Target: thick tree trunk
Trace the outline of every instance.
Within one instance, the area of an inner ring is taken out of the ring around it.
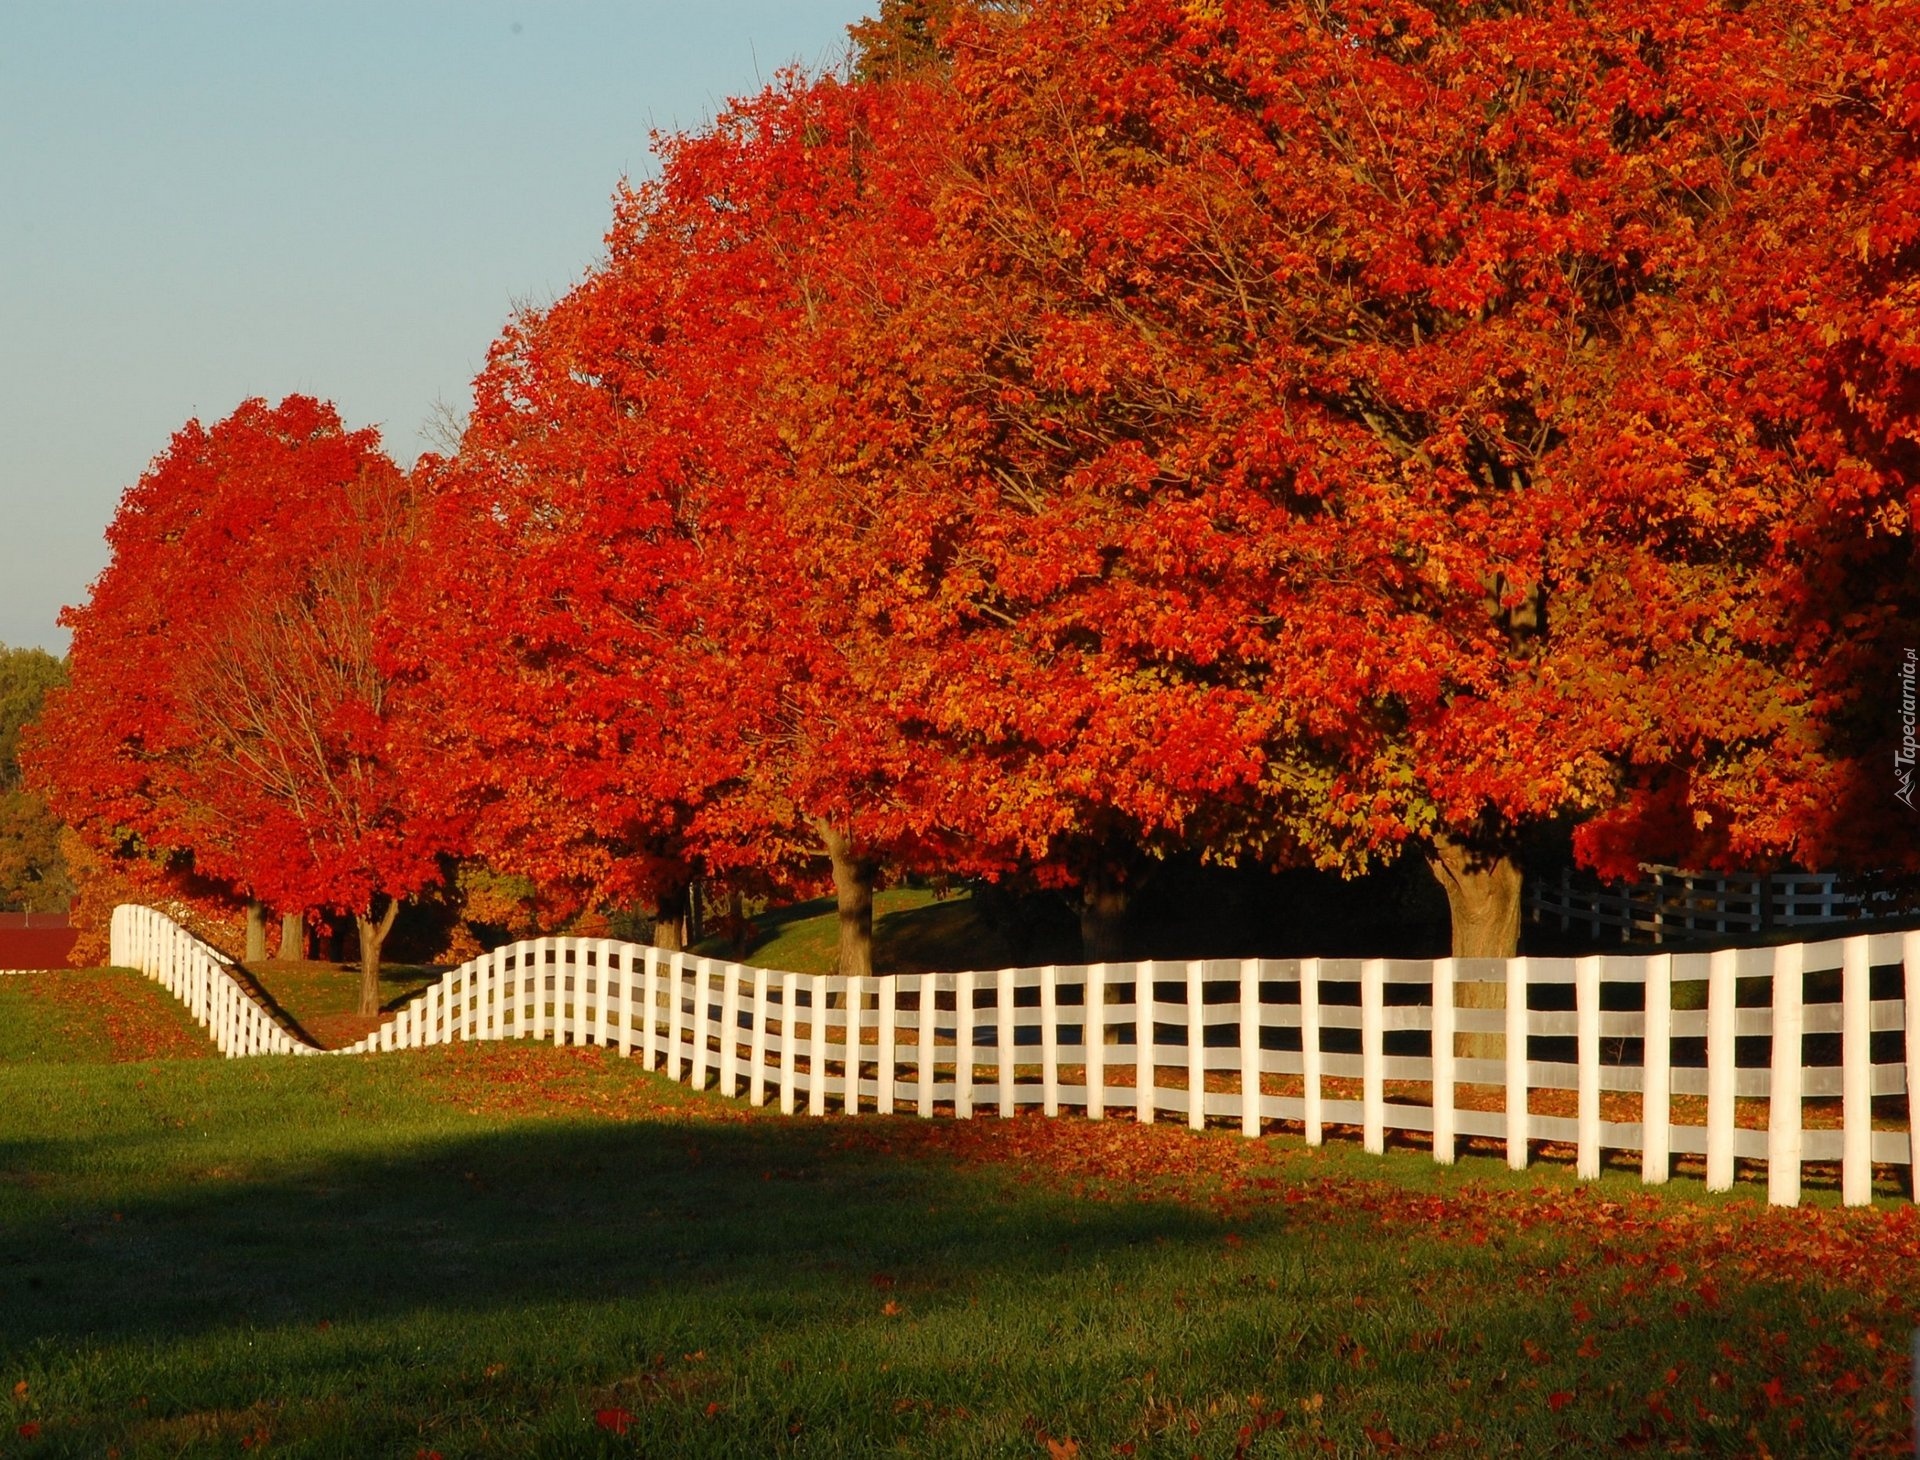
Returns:
[[[873,896],[878,867],[874,861],[857,851],[852,840],[831,824],[821,820],[816,825],[832,864],[838,910],[838,972],[844,976],[870,976],[873,971]]]
[[[244,962],[251,964],[266,961],[266,925],[265,910],[259,899],[249,899],[247,906]]]
[[[1130,909],[1129,890],[1124,881],[1104,868],[1089,873],[1082,882],[1079,915],[1083,962],[1122,962],[1126,958],[1128,922]]]
[[[653,926],[652,943],[655,948],[668,952],[681,952],[686,945],[686,919],[689,891],[688,885],[682,884],[663,891],[658,899]]]
[[[358,932],[361,972],[357,1013],[363,1016],[376,1016],[380,1013],[379,984],[382,946],[397,916],[399,900],[390,898],[382,915],[377,922],[370,915],[356,914],[355,921]]]
[[[277,961],[288,962],[300,961],[304,956],[306,933],[304,915],[298,912],[289,912],[282,915],[279,947],[276,956]]]
[[[1448,897],[1453,957],[1516,957],[1520,932],[1522,875],[1518,864],[1505,852],[1478,852],[1443,834],[1435,836],[1429,866]],[[1461,982],[1455,986],[1457,1008],[1505,1010],[1505,989],[1499,984]],[[1463,1058],[1504,1059],[1505,1035],[1489,1033],[1462,1033],[1456,1036],[1456,1053]]]

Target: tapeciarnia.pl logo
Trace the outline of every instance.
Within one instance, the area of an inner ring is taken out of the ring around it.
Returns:
[[[1906,648],[1899,670],[1901,737],[1894,759],[1896,798],[1910,809],[1914,809],[1916,755],[1920,748],[1916,740],[1917,679],[1920,675],[1920,659],[1913,648]]]

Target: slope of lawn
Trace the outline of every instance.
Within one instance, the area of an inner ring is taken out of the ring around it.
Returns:
[[[784,1119],[676,1086],[595,1049],[461,1045],[377,1058],[87,1063],[45,1042],[56,1057],[0,1062],[0,1455],[662,1455],[1239,1456],[1648,1451],[1788,1455],[1907,1454],[1906,1345],[1920,1302],[1920,1225],[1910,1204],[1768,1212],[1753,1185],[1729,1198],[1647,1193],[1628,1177],[1580,1188],[1558,1167],[1515,1176],[1485,1157],[1448,1172],[1409,1152],[1372,1159],[1350,1147],[1075,1120]]]
[[[351,1044],[378,1026],[382,1019],[357,1014],[360,973],[358,964],[305,960],[288,962],[269,961],[245,965],[246,975],[268,1003],[309,1039],[327,1049]],[[446,968],[406,964],[383,964],[380,979],[381,1009],[387,1014],[408,1002],[445,973]]]
[[[209,1058],[218,1055],[213,1043],[180,1003],[156,983],[130,970],[62,970],[0,975],[0,1067],[23,1062],[94,1064],[155,1059]]]

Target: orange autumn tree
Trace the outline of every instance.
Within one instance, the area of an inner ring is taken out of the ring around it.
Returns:
[[[440,857],[458,845],[458,824],[432,810],[397,770],[396,746],[412,724],[379,657],[385,617],[397,583],[410,570],[415,518],[411,487],[370,430],[347,431],[332,406],[296,395],[273,407],[253,399],[211,429],[190,421],[125,498],[108,534],[114,556],[84,603],[62,618],[74,634],[69,686],[52,698],[30,741],[29,771],[50,802],[98,855],[141,858],[284,910],[328,910],[354,916],[361,945],[360,1013],[377,1013],[380,948],[401,900],[441,877]]]

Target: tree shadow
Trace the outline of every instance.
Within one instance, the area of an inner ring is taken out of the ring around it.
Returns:
[[[1217,1238],[1218,1220],[1181,1205],[1143,1203],[1086,1207],[1067,1198],[1023,1200],[1013,1217],[987,1174],[877,1149],[848,1123],[524,1124],[511,1129],[373,1154],[283,1161],[258,1179],[235,1179],[215,1169],[158,1190],[118,1197],[115,1209],[33,1194],[49,1174],[86,1170],[95,1158],[88,1141],[48,1140],[0,1144],[0,1180],[16,1213],[0,1263],[0,1354],[50,1342],[174,1338],[242,1327],[390,1318],[422,1311],[480,1314],[577,1296],[616,1301],[688,1291],[761,1305],[787,1297],[803,1312],[817,1306],[817,1290],[909,1268],[934,1285],[1014,1270],[1055,1268],[1069,1243],[1078,1263],[1117,1246]],[[179,1156],[179,1143],[154,1136],[155,1148]]]

